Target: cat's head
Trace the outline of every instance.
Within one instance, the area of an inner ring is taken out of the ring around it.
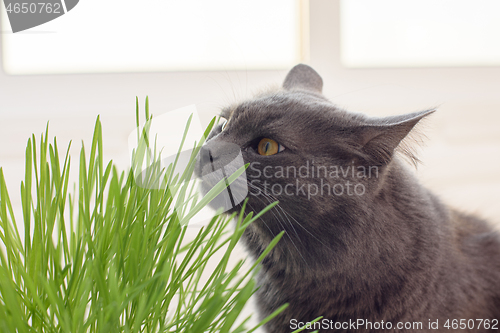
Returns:
[[[281,88],[228,107],[222,110],[223,123],[215,127],[202,149],[197,167],[197,173],[203,180],[203,191],[207,192],[221,179],[245,164],[250,164],[244,177],[240,177],[214,202],[214,206],[223,206],[231,212],[240,209],[242,200],[248,196],[247,210],[259,211],[272,202],[279,200],[279,206],[267,213],[260,223],[262,230],[274,235],[285,228],[290,235],[316,233],[325,228],[321,223],[344,223],[348,214],[358,214],[384,186],[384,179],[390,171],[401,142],[421,119],[430,114],[432,110],[384,118],[371,118],[361,114],[350,113],[337,107],[322,95],[323,80],[310,66],[300,64],[294,67],[287,75]],[[294,220],[308,228],[306,233]]]

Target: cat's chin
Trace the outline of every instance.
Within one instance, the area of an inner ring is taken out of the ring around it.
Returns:
[[[227,189],[225,189],[207,204],[209,207],[217,211],[221,211],[227,214],[231,214],[234,212],[239,212],[241,209],[241,204],[235,202],[230,193]],[[200,185],[199,190],[201,192],[202,196],[206,196],[209,192],[215,185],[208,184],[206,181],[202,181]]]

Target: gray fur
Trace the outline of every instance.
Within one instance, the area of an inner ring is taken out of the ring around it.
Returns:
[[[269,333],[291,332],[290,319],[306,322],[320,316],[335,322],[363,319],[375,322],[423,322],[423,331],[429,331],[428,322],[439,320],[439,331],[452,332],[442,327],[447,319],[500,319],[500,238],[486,221],[450,208],[420,183],[399,156],[401,143],[419,121],[431,114],[433,110],[395,117],[373,118],[339,109],[321,94],[322,78],[312,68],[300,64],[287,75],[282,89],[264,94],[224,110],[221,114],[229,120],[223,132],[220,125],[212,133],[203,149],[211,159],[202,159],[197,168],[198,176],[225,166],[241,150],[245,163],[252,163],[247,172],[249,190],[247,212],[259,211],[272,201],[279,200],[279,205],[248,227],[243,240],[253,258],[259,256],[276,234],[285,229],[286,234],[264,261],[258,279],[257,302],[261,318],[266,317],[284,303],[290,303],[289,307],[265,327]],[[289,166],[301,167],[306,165],[378,168],[377,177],[360,177],[351,173],[340,177],[277,177],[277,172],[270,178],[260,174],[266,166],[273,170]],[[302,186],[334,186],[348,181],[363,185],[364,195],[307,195],[297,190]],[[283,152],[270,156],[260,156],[255,146],[262,137],[274,139],[286,148]],[[293,195],[258,192],[264,181],[279,188],[287,187]],[[214,185],[205,184],[205,192]],[[473,328],[474,333],[487,330]],[[238,206],[230,211],[237,211],[242,207]]]
[[[312,68],[308,66],[303,64],[299,64],[292,68],[286,77],[283,84],[283,88],[288,90],[297,89],[304,89],[320,93],[322,92],[323,82],[322,78]]]

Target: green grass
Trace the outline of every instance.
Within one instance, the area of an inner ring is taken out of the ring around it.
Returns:
[[[280,234],[257,262],[245,271],[242,260],[231,266],[228,259],[246,227],[272,206],[257,214],[214,217],[206,227],[201,228],[193,240],[187,241],[186,233],[188,220],[227,185],[222,181],[204,198],[199,201],[192,197],[193,189],[187,181],[193,172],[194,160],[182,175],[172,175],[173,168],[161,169],[159,152],[149,146],[148,123],[137,133],[139,144],[134,154],[132,169],[122,173],[110,162],[105,162],[103,154],[102,127],[98,117],[89,151],[82,143],[78,167],[79,181],[73,186],[69,180],[71,161],[68,147],[62,156],[55,138],[49,143],[48,128],[37,144],[34,134],[27,142],[25,179],[21,184],[22,220],[16,221],[2,169],[0,171],[0,332],[247,332],[255,329],[246,327],[248,319],[240,316],[242,309],[256,289],[253,277],[260,261],[280,239]],[[153,166],[142,176],[144,182],[161,186],[138,186],[135,179],[145,164]],[[215,268],[207,264],[217,253],[219,259]],[[146,99],[146,121],[151,120]],[[24,225],[24,234],[19,234],[18,225]],[[137,104],[136,121],[139,126],[139,108]],[[215,123],[213,119],[205,135]],[[201,139],[194,152],[202,145]],[[236,226],[229,222],[237,220]],[[285,305],[273,315],[284,309]]]

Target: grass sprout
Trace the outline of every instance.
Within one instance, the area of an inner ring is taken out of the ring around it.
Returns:
[[[284,234],[279,234],[258,260],[249,269],[244,269],[243,260],[231,265],[230,256],[246,227],[275,204],[255,215],[215,216],[206,226],[199,229],[194,239],[188,241],[186,236],[188,220],[228,185],[222,182],[200,201],[193,200],[189,180],[194,169],[194,158],[203,140],[196,145],[189,166],[182,175],[173,175],[174,166],[162,168],[160,155],[148,136],[149,106],[146,99],[145,117],[146,125],[139,127],[140,112],[137,102],[136,115],[138,144],[130,170],[122,172],[104,159],[101,121],[97,118],[90,150],[82,144],[78,162],[78,180],[74,187],[69,181],[71,164],[70,145],[62,155],[55,138],[49,143],[48,127],[37,142],[34,134],[27,142],[25,161],[25,177],[21,185],[22,220],[16,221],[3,171],[0,167],[0,332],[44,332],[90,333],[99,332],[248,332],[260,327],[247,328],[248,318],[241,318],[243,308],[256,289],[254,278],[259,263]],[[217,254],[220,258],[214,268],[207,263]],[[205,138],[215,122],[215,117],[205,132]],[[271,316],[285,309],[285,304]],[[24,231],[19,232],[19,225],[24,225]]]

